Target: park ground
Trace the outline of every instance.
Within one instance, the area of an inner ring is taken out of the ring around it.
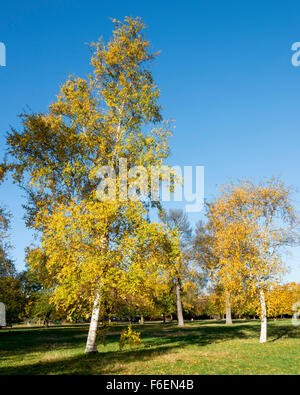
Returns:
[[[266,344],[259,344],[260,321],[235,321],[232,326],[226,326],[224,322],[211,320],[188,322],[184,328],[178,328],[175,323],[162,324],[150,323],[143,325],[135,325],[134,329],[141,332],[142,348],[119,351],[118,343],[121,330],[126,326],[117,325],[112,327],[108,333],[106,346],[100,345],[98,354],[85,355],[84,351],[88,326],[78,326],[18,329],[0,330],[0,374],[103,374],[245,374],[300,374],[300,327],[293,326],[290,320],[270,320],[268,324],[269,340]]]

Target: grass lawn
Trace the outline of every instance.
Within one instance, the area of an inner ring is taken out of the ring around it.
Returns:
[[[179,328],[174,324],[158,324],[134,325],[141,332],[142,344],[141,349],[119,351],[118,345],[119,335],[124,326],[113,326],[107,336],[107,346],[99,346],[99,353],[95,355],[84,355],[84,350],[88,327],[82,326],[39,328],[0,330],[0,374],[300,374],[300,327],[293,327],[290,320],[281,320],[268,322],[269,342],[263,345],[259,344],[259,333],[260,325],[259,321],[235,321],[233,325],[228,327],[223,322],[209,321],[196,321],[187,323],[184,328]]]

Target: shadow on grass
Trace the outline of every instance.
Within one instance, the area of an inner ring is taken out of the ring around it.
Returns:
[[[71,328],[42,328],[26,330],[27,329],[19,329],[2,332],[0,332],[0,357],[3,353],[7,356],[27,353],[28,352],[34,352],[47,351],[55,349],[59,350],[64,349],[76,348],[81,345],[87,334],[88,328],[73,327]]]
[[[269,341],[274,342],[275,342],[285,337],[292,338],[299,338],[300,341],[300,328],[298,328],[294,326],[291,326],[287,327],[286,326],[277,328],[276,329],[275,331],[271,329],[271,331],[269,331],[269,334],[274,336],[274,338]]]
[[[141,331],[141,336],[143,344],[143,348],[136,350],[118,351],[117,345],[122,327],[113,327],[107,337],[107,347],[99,346],[99,354],[83,355],[87,332],[87,328],[80,327],[21,330],[0,333],[0,356],[2,356],[2,366],[5,366],[5,359],[14,357],[21,358],[23,354],[53,351],[57,351],[58,355],[54,355],[52,359],[30,362],[25,365],[0,367],[0,374],[119,374],[125,371],[122,365],[135,361],[144,361],[150,360],[155,356],[192,346],[203,347],[209,344],[223,342],[235,339],[242,339],[259,338],[260,321],[244,321],[236,322],[231,326],[227,326],[216,321],[189,322],[185,327],[179,328],[174,324],[163,325],[159,324],[139,325],[133,325],[134,329]],[[299,338],[299,332],[289,323],[278,323],[269,322],[268,329],[270,341],[276,341],[286,336],[290,338]],[[63,352],[72,350],[77,348],[75,352],[83,354],[64,357]]]
[[[84,349],[82,349],[82,354],[75,356],[62,359],[58,359],[50,361],[46,361],[29,364],[25,366],[11,366],[6,368],[0,369],[0,374],[13,375],[47,375],[56,374],[71,375],[110,374],[121,374],[124,370],[122,365],[133,361],[141,361],[151,359],[152,356],[161,353],[165,353],[171,350],[173,346],[167,346],[149,350],[151,349],[144,348],[137,350],[118,352],[108,352],[86,355],[83,353]]]

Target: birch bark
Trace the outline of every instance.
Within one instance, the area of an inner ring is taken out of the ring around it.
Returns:
[[[101,297],[100,292],[97,292],[93,305],[92,315],[87,340],[86,346],[85,353],[97,353],[98,351],[96,342],[98,323],[99,318],[100,306]]]
[[[261,313],[261,328],[260,339],[260,343],[266,343],[267,341],[267,319],[266,306],[264,292],[263,290],[260,290],[260,295]]]

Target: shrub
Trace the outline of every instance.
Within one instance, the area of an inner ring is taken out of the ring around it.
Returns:
[[[123,329],[123,331],[121,333],[119,344],[119,349],[122,350],[127,344],[132,350],[132,348],[137,347],[139,348],[141,345],[140,332],[135,331],[133,330],[131,325],[129,325],[127,329]]]

